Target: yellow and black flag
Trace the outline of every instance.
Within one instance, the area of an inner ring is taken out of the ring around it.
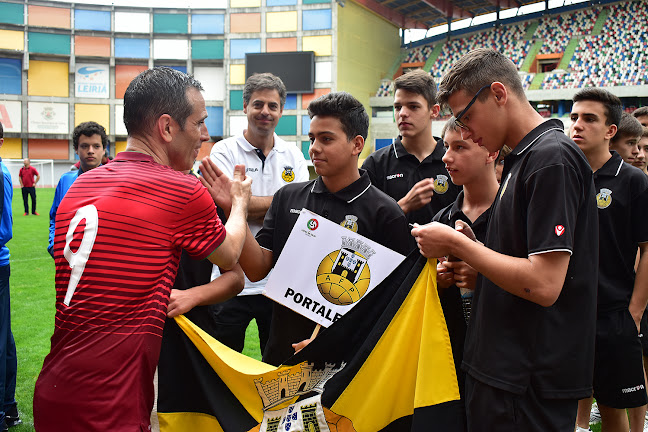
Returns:
[[[163,350],[159,372],[158,416],[162,432],[187,431],[214,431],[237,432],[255,431],[364,432],[389,431],[464,431],[464,423],[450,341],[436,289],[436,268],[416,251],[351,311],[317,336],[309,345],[278,368],[247,357],[224,346],[181,315],[165,329],[165,339],[173,341],[173,350]]]

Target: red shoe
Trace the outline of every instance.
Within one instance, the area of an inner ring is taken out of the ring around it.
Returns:
[[[25,212],[24,215],[25,216],[29,215],[29,213],[27,212]]]
[[[39,213],[35,212],[34,212],[31,214],[38,216],[39,216]]]

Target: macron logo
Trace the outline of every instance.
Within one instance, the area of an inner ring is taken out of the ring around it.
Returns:
[[[402,178],[405,176],[401,173],[397,173],[397,174],[388,175],[386,178],[387,180],[391,180],[395,178]]]
[[[291,208],[290,211],[290,213],[296,214],[300,214],[301,210],[299,209],[295,209]]]

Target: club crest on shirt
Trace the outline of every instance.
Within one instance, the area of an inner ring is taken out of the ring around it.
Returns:
[[[599,193],[597,194],[596,199],[597,207],[600,209],[604,209],[608,207],[609,207],[612,202],[612,191],[609,189],[605,188],[601,188]]]
[[[346,215],[344,220],[340,223],[341,226],[354,232],[358,232],[358,217],[354,215]]]
[[[434,181],[434,189],[435,193],[442,194],[446,193],[449,187],[448,178],[447,176],[443,175],[437,175],[436,179]]]
[[[295,174],[293,168],[293,167],[288,166],[284,166],[284,168],[281,176],[284,181],[289,183],[293,181],[295,178]]]

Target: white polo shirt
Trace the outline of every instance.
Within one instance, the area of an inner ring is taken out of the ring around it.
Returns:
[[[287,184],[309,181],[309,174],[307,164],[303,155],[297,147],[286,142],[274,134],[274,145],[264,161],[260,158],[255,147],[247,141],[243,135],[231,137],[215,143],[211,150],[210,157],[223,172],[231,178],[233,174],[234,166],[238,164],[245,164],[246,170],[246,175],[252,178],[251,192],[253,196],[273,196],[277,190]],[[238,295],[254,295],[262,293],[269,276],[258,282],[251,282],[246,278],[244,290]],[[262,222],[250,221],[249,226],[251,231],[254,236],[262,227]],[[218,267],[214,266],[212,273],[212,280],[220,275]]]

